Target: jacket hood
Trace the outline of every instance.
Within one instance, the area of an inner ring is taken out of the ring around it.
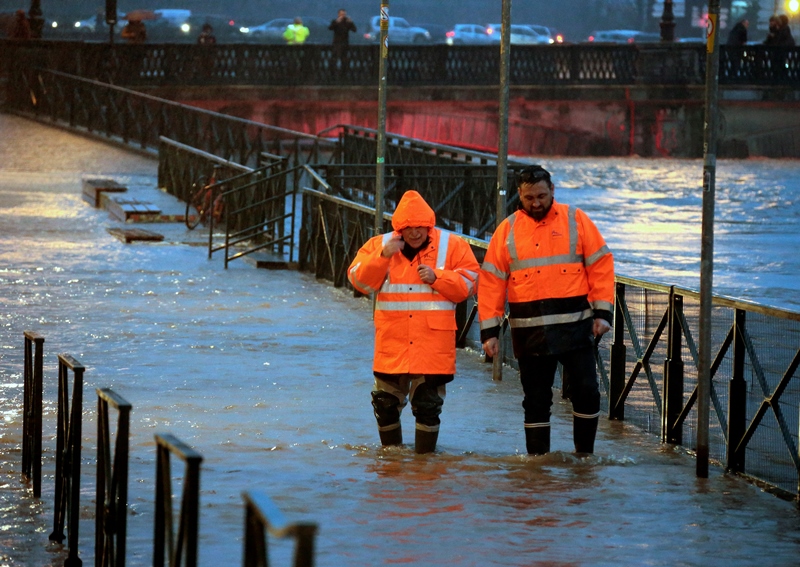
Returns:
[[[405,192],[397,206],[392,218],[392,226],[394,230],[399,231],[409,227],[423,227],[434,228],[436,220],[434,211],[427,203],[417,191],[410,190]]]

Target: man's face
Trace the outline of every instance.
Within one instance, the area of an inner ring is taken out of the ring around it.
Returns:
[[[553,203],[554,187],[546,180],[541,180],[534,184],[530,183],[524,183],[518,187],[519,196],[523,207],[528,214],[536,220],[539,221],[543,219],[549,211]]]
[[[338,13],[338,18],[341,19],[345,18],[346,16],[347,15],[345,10],[339,10]]]
[[[401,230],[401,235],[406,243],[413,248],[419,248],[424,243],[428,236],[429,227],[408,227]]]

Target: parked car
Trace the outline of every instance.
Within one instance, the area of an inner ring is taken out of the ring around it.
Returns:
[[[434,44],[443,44],[447,43],[448,36],[446,35],[453,29],[449,26],[437,24],[422,23],[418,26],[426,30],[431,34],[430,42]]]
[[[293,23],[294,18],[279,18],[271,20],[259,25],[239,27],[239,31],[244,35],[244,39],[267,43],[286,44],[283,34],[289,25]],[[328,28],[330,21],[315,17],[309,17],[301,16],[304,26],[308,27],[309,31],[309,35],[305,42],[310,43],[329,43],[332,37],[332,33]]]
[[[525,25],[512,24],[510,27],[510,43],[520,45],[549,44],[553,42],[548,32],[535,31],[531,26]],[[501,24],[490,24],[486,26],[488,33],[494,37],[496,42],[500,40],[502,28]]]
[[[389,39],[390,43],[399,44],[422,44],[431,42],[431,34],[427,29],[409,24],[404,18],[389,16]],[[375,16],[370,21],[369,28],[363,35],[364,39],[371,43],[377,43],[380,39],[380,20],[379,16]]]
[[[596,43],[613,43],[622,44],[627,43],[660,42],[660,34],[643,32],[634,30],[604,30],[602,31],[594,31],[587,38],[589,42]]]
[[[446,43],[449,45],[484,45],[499,42],[499,35],[489,33],[486,26],[475,24],[456,24],[446,35]]]

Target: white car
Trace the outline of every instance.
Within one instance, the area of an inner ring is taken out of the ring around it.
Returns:
[[[486,26],[475,24],[456,24],[452,30],[446,33],[446,43],[449,45],[481,45],[495,43],[499,42],[499,36],[495,34],[491,34]]]
[[[390,16],[388,34],[390,44],[422,44],[431,43],[431,35],[428,30],[417,26],[413,26],[407,22],[404,18]],[[378,42],[380,39],[380,19],[378,15],[371,19],[370,28],[364,35],[365,40],[369,42]]]
[[[535,45],[537,44],[546,45],[555,43],[548,30],[542,26],[537,26],[547,31],[536,31],[532,26],[513,24],[510,27],[510,43],[518,45]],[[502,28],[502,24],[489,24],[486,28],[491,30],[490,34],[497,38],[498,41],[501,36]]]

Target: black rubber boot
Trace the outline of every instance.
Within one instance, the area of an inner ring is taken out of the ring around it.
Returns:
[[[389,430],[379,430],[380,439],[383,446],[400,445],[402,444],[402,429],[399,423],[397,427]]]
[[[598,423],[598,417],[581,417],[573,415],[573,436],[576,454],[593,454],[594,450],[594,445]]]
[[[438,431],[427,431],[416,429],[415,432],[415,453],[420,454],[431,453],[435,451],[438,438]]]
[[[527,453],[533,455],[542,455],[548,453],[550,450],[550,425],[534,427],[526,427],[525,429]]]

